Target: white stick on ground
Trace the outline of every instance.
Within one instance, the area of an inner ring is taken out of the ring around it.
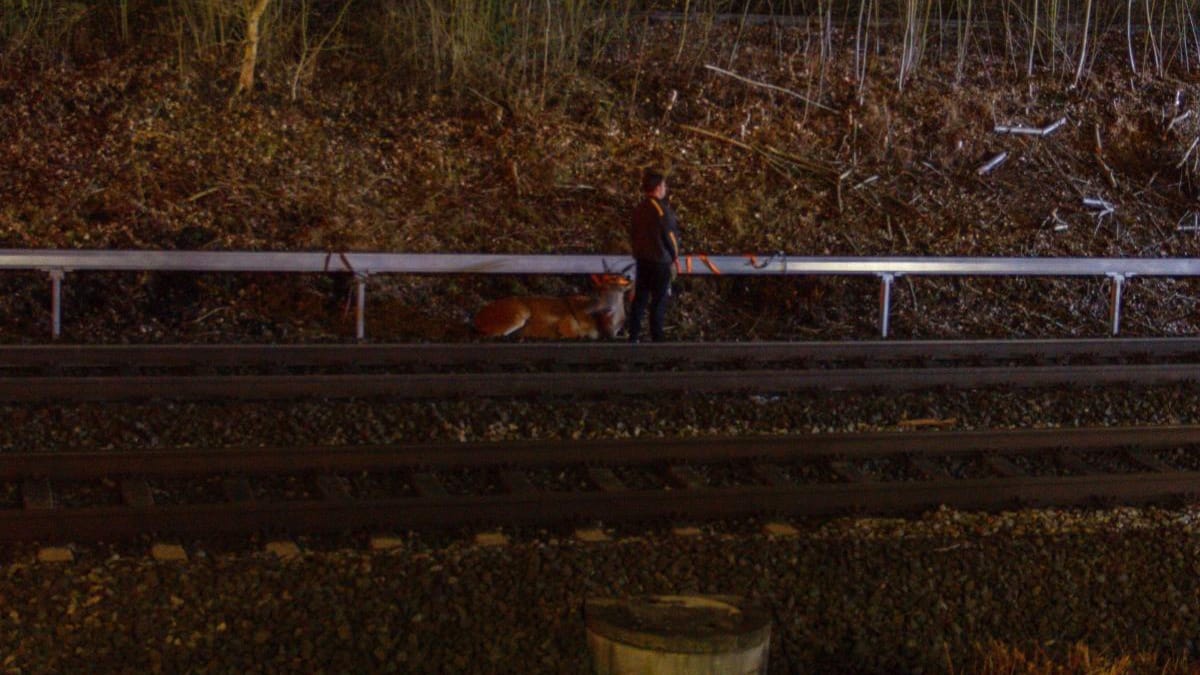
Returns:
[[[1023,126],[1017,126],[997,125],[994,129],[995,133],[1019,135],[1034,135],[1038,136],[1042,135],[1042,130],[1038,128],[1027,127]]]
[[[1180,161],[1176,166],[1176,168],[1182,168],[1186,164],[1188,159],[1195,148],[1200,141],[1200,135],[1194,139],[1183,157]]]
[[[807,98],[798,93],[788,89],[767,83],[754,80],[716,66],[706,64],[705,68],[722,75],[728,76],[743,82],[783,93],[794,97],[806,103],[830,112],[836,112],[838,111],[820,103]]]
[[[984,175],[990,172],[1005,161],[1008,157],[1008,152],[1002,152],[992,158],[977,170],[978,175]]]
[[[1042,128],[1040,131],[1040,136],[1048,136],[1066,123],[1067,118],[1063,117],[1053,123]]]
[[[1044,127],[1036,128],[1018,125],[996,125],[994,128],[994,133],[1020,135],[1047,136],[1058,129],[1066,123],[1068,118],[1064,117]]]

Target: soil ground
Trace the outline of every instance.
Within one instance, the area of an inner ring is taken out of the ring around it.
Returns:
[[[1200,86],[1191,74],[1131,74],[1120,43],[1101,44],[1085,78],[1061,68],[1033,72],[981,49],[960,76],[951,53],[932,51],[902,89],[896,76],[903,55],[885,39],[857,74],[850,32],[836,29],[826,45],[804,26],[719,26],[703,33],[666,21],[650,25],[645,39],[611,49],[595,67],[555,84],[547,98],[417,93],[330,57],[297,98],[286,70],[265,68],[250,96],[230,99],[237,66],[225,56],[179,64],[169,49],[135,48],[117,57],[31,69],[0,61],[0,247],[530,253],[614,253],[627,251],[624,229],[642,166],[667,167],[687,252],[717,254],[1187,257],[1200,250],[1196,219]],[[1049,642],[1071,633],[1110,653],[1151,651],[1135,672],[1165,672],[1164,662],[1195,657],[1195,532],[1169,527],[1128,537],[1104,523],[1088,536],[1043,534],[958,543],[853,538],[850,544],[737,542],[731,552],[711,540],[680,545],[677,560],[698,559],[666,583],[638,545],[606,549],[593,561],[570,548],[546,592],[554,598],[534,620],[553,626],[579,598],[577,565],[594,564],[602,576],[587,591],[644,592],[725,588],[698,572],[707,553],[716,569],[733,553],[751,557],[729,573],[747,589],[778,571],[782,600],[801,621],[787,634],[792,657],[864,671],[959,670],[945,659],[948,643],[966,669],[987,635],[1077,658]],[[217,614],[244,615],[252,622],[296,617],[289,592],[320,613],[302,594],[354,587],[330,597],[368,626],[378,616],[358,600],[381,597],[347,556],[308,557],[297,586],[288,567],[262,560],[175,570],[105,558],[66,571],[10,564],[8,597],[34,613],[5,614],[0,629],[27,664],[115,663],[150,638],[167,646],[142,653],[137,669],[202,667],[191,655],[236,670],[229,653],[286,670],[310,642],[335,639],[308,615],[298,617],[296,646],[230,622],[255,643],[227,646]],[[80,342],[346,341],[354,335],[347,278],[270,275],[74,274],[66,284],[64,340]],[[873,279],[808,278],[683,278],[671,320],[671,337],[683,340],[865,338],[877,335]],[[1105,335],[1109,295],[1105,279],[900,280],[894,292],[892,326],[898,338]],[[472,340],[467,319],[486,301],[504,294],[575,291],[584,279],[464,276],[372,279],[367,330],[373,341]],[[468,552],[470,574],[453,559],[434,577],[420,553],[376,560],[390,595],[416,598],[395,623],[419,638],[427,626],[462,636],[493,635],[499,624],[490,613],[415,628],[423,601],[442,612],[491,589],[493,553]],[[1127,286],[1122,331],[1135,336],[1197,333],[1196,282],[1137,279]],[[0,276],[0,341],[44,342],[49,319],[48,282],[39,274]],[[581,669],[579,635],[572,622],[537,654],[524,654],[523,633],[505,634],[483,658],[532,659],[528,670]],[[359,668],[408,655],[386,630],[378,643],[355,625],[335,638],[351,640]],[[1120,403],[1152,404],[1136,420],[1188,419],[1190,390],[1176,388],[1167,407],[1127,392],[1112,393]],[[101,611],[137,614],[144,599],[176,619],[112,634]],[[495,573],[517,582],[544,558],[539,544],[529,544]],[[1128,672],[1106,662],[1092,668],[1086,663],[1017,665],[1003,672]],[[1061,119],[1066,123],[1045,138],[996,134],[996,124],[1040,127]],[[268,577],[278,592],[252,608],[240,601]],[[766,90],[704,68],[708,63],[790,91]],[[69,436],[135,434],[94,421]],[[847,406],[845,427],[871,421],[866,405]],[[122,573],[96,585],[110,600],[92,602],[91,574]],[[1037,400],[1023,395],[1031,425],[1048,419]],[[411,652],[441,666],[463,655]],[[802,402],[784,411],[794,427],[810,407]],[[1115,209],[1103,217],[1082,199],[1103,199]],[[195,638],[206,646],[184,654],[170,646]],[[958,405],[989,419],[990,407],[967,401]],[[987,173],[979,168],[1003,151],[1008,160]],[[489,425],[451,431],[488,436]],[[630,567],[604,559],[629,552]]]
[[[484,96],[420,95],[359,78],[336,84],[336,69],[295,101],[286,95],[286,73],[267,70],[253,96],[231,101],[229,65],[217,62],[176,69],[169,54],[150,53],[40,70],[0,70],[0,247],[42,247],[528,253],[611,253],[627,251],[624,230],[643,165],[667,167],[687,252],[716,254],[1190,257],[1200,245],[1191,223],[1196,207],[1193,142],[1200,134],[1200,88],[1193,79],[1131,75],[1119,49],[1104,51],[1078,85],[1069,73],[1014,74],[1011,64],[986,57],[957,77],[954,59],[931,54],[902,90],[895,82],[900,54],[885,46],[868,61],[866,78],[855,77],[851,35],[835,33],[830,59],[816,60],[810,31],[802,26],[717,26],[702,39],[667,21],[652,25],[645,45],[612,50],[598,66],[564,84],[540,107]],[[347,280],[259,276],[197,278],[166,275],[78,275],[67,278],[66,338],[81,341],[337,340],[353,330],[343,310]],[[1108,319],[1107,281],[901,279],[894,295],[893,334],[908,337],[1103,334]],[[683,279],[673,335],[688,340],[872,336],[877,332],[873,279],[813,278]],[[466,320],[485,300],[510,293],[565,292],[586,284],[582,278],[379,278],[372,283],[369,333],[377,340],[469,340]],[[1122,325],[1126,334],[1184,334],[1196,332],[1195,282],[1139,279],[1128,285]],[[7,320],[3,340],[41,339],[48,311],[44,279],[12,274],[1,280]],[[996,124],[1039,127],[1061,119],[1065,124],[1047,137],[996,134]],[[711,63],[797,95],[755,87],[703,67]],[[1104,217],[1082,203],[1083,198],[1105,199],[1116,209]],[[1008,160],[982,176],[979,167],[1002,151]],[[682,39],[699,43],[681,60],[676,50]]]

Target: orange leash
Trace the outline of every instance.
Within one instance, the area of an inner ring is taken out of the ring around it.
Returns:
[[[712,262],[706,254],[700,254],[699,256],[702,262],[706,264],[710,270],[714,275],[721,275],[722,273],[720,269]]]
[[[679,272],[691,275],[694,269],[693,262],[694,257],[699,258],[700,262],[704,263],[709,269],[712,274],[719,275],[723,274],[717,265],[711,260],[707,254],[697,254],[696,256],[688,255],[676,260],[676,267]]]

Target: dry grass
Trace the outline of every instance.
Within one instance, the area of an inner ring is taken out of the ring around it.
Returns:
[[[979,648],[976,662],[968,668],[955,668],[952,664],[948,668],[948,672],[976,675],[1194,675],[1200,671],[1200,666],[1189,665],[1186,659],[1166,659],[1150,654],[1127,654],[1111,657],[1092,650],[1086,644],[1078,643],[1064,649],[1052,649],[1038,648],[1027,650],[999,642],[993,642]]]
[[[584,21],[589,5],[559,6],[533,20],[527,37],[512,32],[546,3],[514,3],[515,20],[492,3],[464,0],[462,21],[433,10],[451,0],[416,3],[271,2],[260,74],[252,96],[230,103],[240,52],[237,18],[199,0],[129,2],[129,44],[121,46],[116,5],[92,5],[75,25],[78,35],[111,33],[115,60],[21,69],[14,59],[0,64],[0,125],[13,130],[0,144],[0,242],[7,246],[578,253],[625,251],[623,226],[641,164],[669,165],[689,251],[831,255],[1196,255],[1200,237],[1174,231],[1191,213],[1200,160],[1200,118],[1193,112],[1200,88],[1186,79],[1147,76],[1142,53],[1165,55],[1169,40],[1134,33],[1139,76],[1131,82],[1125,30],[1102,32],[1113,17],[1093,21],[1089,78],[1072,88],[1079,52],[1046,45],[1070,33],[1067,8],[1039,2],[1037,18],[977,0],[921,4],[910,20],[925,23],[922,58],[912,58],[902,93],[896,79],[906,58],[902,24],[879,1],[865,7],[860,35],[858,6],[821,5],[821,19],[787,26],[742,15],[718,17],[729,4],[691,0],[686,22],[633,20],[623,0],[602,23]],[[1102,283],[1030,285],[1026,294],[987,284],[905,279],[894,298],[893,327],[911,336],[1093,334],[1105,327],[1106,290]],[[745,320],[697,327],[683,336],[875,335],[875,284],[821,279],[817,293],[791,294],[788,279],[768,306],[728,304],[720,286],[697,283],[680,299],[680,316],[730,311]],[[1125,325],[1130,331],[1185,333],[1195,329],[1189,288],[1164,295],[1155,280],[1141,279],[1128,287]],[[388,61],[367,47],[378,37],[436,20],[443,22],[421,50],[397,38]],[[1040,125],[1064,116],[1071,121],[1051,138],[1037,141],[992,134],[994,123]],[[703,69],[708,63],[800,93],[836,112]],[[1100,223],[1078,204],[1081,196],[1102,196],[1120,204],[1116,217]],[[6,49],[32,49],[48,26],[26,16],[28,30]],[[981,180],[975,168],[1000,149],[1012,153],[1010,163]],[[470,288],[451,301],[468,308],[502,287]],[[1038,24],[1033,78],[1020,26]],[[438,60],[440,70],[426,74],[405,59]],[[366,21],[390,6],[396,25]],[[1037,305],[1044,316],[1028,322],[1018,309]]]
[[[832,0],[740,2],[735,0],[677,0],[668,4],[629,0],[315,0],[271,1],[262,23],[261,64],[288,72],[294,96],[300,81],[312,79],[322,52],[341,51],[361,68],[423,91],[439,91],[488,100],[500,106],[540,107],[572,89],[580,78],[601,77],[615,61],[646,50],[649,9],[672,8],[680,24],[667,63],[643,64],[645,68],[698,68],[719,22],[736,23],[738,36],[725,54],[726,63],[737,61],[744,31],[768,21],[808,26],[817,68],[823,73],[829,60],[838,58],[835,43],[853,41],[854,72],[862,84],[885,49],[899,49],[894,71],[878,74],[903,89],[926,64],[952,62],[957,83],[974,69],[1004,66],[1015,75],[1049,74],[1076,82],[1090,75],[1097,58],[1120,57],[1134,75],[1188,73],[1200,66],[1200,0],[1147,0],[1138,3],[1056,0],[907,0],[897,2]],[[232,61],[245,34],[245,11],[240,2],[225,0],[0,0],[0,55],[11,61],[47,64],[110,57],[135,47],[169,51],[183,72],[194,62]],[[628,96],[636,100],[644,70],[638,66]]]

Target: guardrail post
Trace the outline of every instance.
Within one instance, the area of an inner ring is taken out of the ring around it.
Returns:
[[[355,273],[356,293],[356,336],[357,340],[361,341],[365,340],[365,310],[366,284],[368,273]]]
[[[1111,289],[1110,302],[1110,318],[1113,336],[1118,335],[1119,331],[1120,313],[1122,297],[1123,285],[1127,277],[1125,274],[1117,273],[1111,273],[1107,275],[1113,282]]]
[[[892,273],[883,273],[879,275],[881,280],[880,297],[881,329],[881,334],[884,338],[888,337],[889,331],[889,322],[891,295],[892,285],[896,275]]]
[[[64,270],[59,269],[47,270],[51,281],[51,311],[52,335],[53,339],[59,339],[61,332],[61,289],[62,281],[65,275]]]

